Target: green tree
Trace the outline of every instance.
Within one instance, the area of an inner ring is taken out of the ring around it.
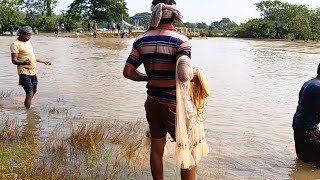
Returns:
[[[211,29],[216,29],[221,32],[227,31],[234,28],[238,26],[235,22],[233,22],[228,18],[222,18],[222,20],[220,21],[215,21],[211,23]]]
[[[257,10],[261,12],[261,17],[267,21],[272,31],[276,32],[275,33],[275,37],[272,38],[284,38],[286,34],[288,34],[290,26],[290,17],[291,13],[290,8],[290,4],[288,3],[284,3],[278,0],[273,1],[269,0],[267,1],[263,1],[259,3],[256,4]]]
[[[150,21],[151,17],[151,13],[145,12],[136,14],[133,16],[129,18],[129,22],[132,24],[138,23],[140,25],[148,25]]]
[[[19,10],[18,6],[19,2],[18,0],[0,0],[0,22],[2,30],[0,31],[5,32],[9,32],[12,34],[19,26],[23,24],[23,19],[22,15],[19,11]]]
[[[306,6],[305,6],[298,5],[294,7],[294,16],[291,20],[290,32],[293,34],[295,39],[303,39],[307,41],[308,40],[313,36],[310,35],[312,35],[310,23],[311,13],[307,8]]]
[[[55,17],[39,16],[39,17],[35,19],[34,26],[38,28],[39,30],[44,31],[53,31],[55,20],[56,22],[56,18]]]
[[[311,12],[310,19],[311,37],[312,35],[311,39],[318,41],[320,41],[320,9],[316,9]]]
[[[208,29],[208,25],[204,22],[200,22],[202,23],[196,23],[196,28],[204,29]]]
[[[35,27],[42,31],[53,31],[53,29],[54,23],[56,19],[53,13],[52,13],[54,8],[56,7],[58,1],[56,0],[20,0],[19,7],[26,12],[26,15],[25,20],[30,26]]]
[[[121,22],[122,14],[125,20],[126,19],[128,18],[127,7],[126,8],[127,4],[122,0],[75,0],[70,4],[68,12],[67,13],[73,20],[90,19],[94,20],[97,22],[104,22],[109,21]]]
[[[196,23],[185,22],[187,23],[183,23],[183,27],[184,26],[188,28],[196,28],[197,27]]]
[[[253,19],[242,25],[232,33],[239,37],[262,38],[279,38],[277,39],[289,38],[292,40],[297,39],[301,39],[306,40],[320,38],[317,34],[319,34],[320,29],[319,24],[320,17],[317,11],[312,12],[307,6],[303,5],[299,5],[287,3],[284,3],[278,0],[273,1],[267,0],[256,4],[257,10],[261,12],[261,19]]]
[[[53,14],[53,10],[56,6],[58,2],[57,0],[20,0],[20,7],[25,10],[28,14],[36,16],[39,15],[43,16],[45,15],[49,17],[51,17]]]
[[[267,21],[263,19],[251,19],[246,23],[242,24],[238,27],[236,27],[233,33],[235,36],[243,38],[268,38],[273,35],[274,32],[271,30]]]

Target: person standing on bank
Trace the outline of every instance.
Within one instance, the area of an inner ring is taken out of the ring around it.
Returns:
[[[292,126],[294,131],[294,136],[296,152],[298,158],[307,163],[316,165],[320,165],[320,132],[318,127],[320,120],[320,63],[317,70],[317,77],[310,80],[304,83],[299,93],[299,99],[297,109],[295,113],[293,118],[293,122]]]
[[[194,75],[191,63],[191,48],[186,36],[178,32],[172,24],[174,20],[182,21],[182,17],[179,11],[176,7],[176,2],[173,0],[153,0],[151,9],[152,11],[152,17],[149,29],[135,40],[132,51],[126,62],[123,72],[124,77],[134,81],[147,81],[147,92],[148,96],[145,105],[146,115],[150,130],[151,138],[151,142],[150,163],[153,179],[158,180],[163,180],[164,176],[163,167],[163,160],[164,148],[166,144],[166,135],[168,132],[175,141],[175,135],[176,131],[175,126],[176,96],[176,65],[178,77],[183,82],[197,79]],[[188,169],[181,169],[181,179],[188,180],[194,180],[196,172],[195,166]],[[141,73],[136,69],[143,63],[147,74]],[[179,61],[178,65],[175,64]]]
[[[18,73],[19,77],[19,84],[25,89],[26,96],[24,104],[26,109],[30,108],[33,97],[37,91],[37,84],[38,82],[36,74],[37,61],[46,65],[51,65],[50,61],[45,61],[39,58],[34,55],[33,48],[31,42],[29,41],[33,32],[31,26],[23,26],[19,28],[17,35],[18,35],[17,41],[13,42],[10,48],[11,50],[12,63],[17,66]]]

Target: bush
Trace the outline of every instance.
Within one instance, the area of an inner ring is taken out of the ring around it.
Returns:
[[[35,21],[34,25],[36,28],[37,26],[39,30],[44,31],[48,31],[52,32],[54,30],[54,26],[56,19],[55,17],[39,16]]]

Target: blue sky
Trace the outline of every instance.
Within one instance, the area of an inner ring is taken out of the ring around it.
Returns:
[[[254,4],[263,1],[261,0],[197,0],[199,1],[191,0],[176,0],[178,6],[182,13],[184,17],[184,22],[205,22],[209,24],[214,21],[218,21],[225,17],[229,18],[233,21],[237,23],[245,22],[251,18],[259,17],[259,12],[257,12]],[[152,0],[123,0],[127,2],[129,11],[129,15],[132,16],[137,13],[150,11],[150,7]],[[320,7],[320,0],[283,0],[283,2],[287,2],[297,4],[301,4],[309,6],[311,8],[316,8]],[[59,0],[56,10],[57,13],[61,10],[66,10],[68,6],[73,0]]]

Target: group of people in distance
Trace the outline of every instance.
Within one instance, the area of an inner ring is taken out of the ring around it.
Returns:
[[[175,115],[176,101],[176,77],[185,82],[195,82],[199,81],[197,74],[192,67],[191,58],[191,49],[188,38],[176,30],[172,23],[176,20],[180,21],[182,17],[180,11],[176,8],[176,4],[175,0],[152,0],[152,18],[150,26],[148,30],[134,41],[132,51],[127,60],[123,70],[123,74],[125,78],[135,81],[147,82],[147,92],[148,96],[145,105],[146,117],[149,125],[151,137],[151,141],[150,164],[152,175],[155,180],[161,180],[164,178],[163,161],[164,149],[167,140],[165,136],[169,133],[173,140],[175,140],[176,130],[175,123],[176,119]],[[293,119],[293,124],[294,138],[297,157],[305,162],[320,165],[320,132],[318,127],[320,120],[320,63],[319,65],[316,77],[306,82],[302,87],[299,94],[299,99],[297,109]],[[24,105],[28,110],[31,106],[32,99],[37,91],[38,80],[36,74],[37,62],[47,65],[51,65],[51,61],[46,61],[35,56],[31,43],[29,41],[33,32],[31,27],[27,26],[21,26],[18,31],[18,39],[10,46],[12,63],[17,66],[19,78],[19,83],[23,88],[26,94]],[[188,180],[192,180],[196,179],[196,166],[186,169],[181,169],[181,179]],[[140,72],[136,69],[143,64],[147,73],[145,74]],[[54,29],[58,29],[58,24]]]
[[[62,21],[61,23],[57,22],[54,24],[54,32],[57,36],[59,33],[60,32],[65,32],[66,28],[65,30],[65,25]]]

